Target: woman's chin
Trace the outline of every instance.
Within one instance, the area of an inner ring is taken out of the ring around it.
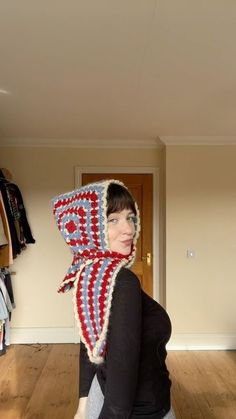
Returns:
[[[124,248],[123,248],[116,251],[124,256],[128,256],[129,255],[131,251],[131,247],[127,248],[128,247]]]
[[[126,256],[130,254],[132,249],[132,246],[120,246],[112,247],[111,245],[110,250],[110,251],[120,254],[124,256]]]

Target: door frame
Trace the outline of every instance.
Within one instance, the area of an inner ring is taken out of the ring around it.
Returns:
[[[92,166],[76,166],[74,174],[75,178],[74,182],[75,184],[75,188],[81,187],[82,183],[82,173],[110,173],[145,174],[153,174],[153,214],[156,214],[157,217],[153,216],[153,298],[158,301],[160,301],[160,273],[159,269],[160,263],[159,259],[160,255],[160,238],[159,234],[160,230],[160,224],[159,220],[160,214],[160,210],[159,206],[160,200],[160,188],[159,169],[152,167],[144,167],[140,166],[136,167],[93,166]]]

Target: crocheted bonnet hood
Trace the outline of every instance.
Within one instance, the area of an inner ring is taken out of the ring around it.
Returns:
[[[130,267],[135,260],[136,244],[140,228],[138,207],[135,202],[137,214],[135,225],[135,233],[131,253],[125,256],[119,253],[110,251],[109,247],[107,229],[107,191],[110,184],[114,183],[124,186],[119,180],[106,180],[100,182],[89,184],[78,189],[58,196],[53,199],[53,211],[59,230],[72,251],[73,260],[62,283],[57,292],[65,292],[73,288],[73,296],[75,316],[77,321],[81,340],[85,344],[90,361],[98,364],[103,361],[106,351],[106,339],[113,291],[117,274],[123,266]]]

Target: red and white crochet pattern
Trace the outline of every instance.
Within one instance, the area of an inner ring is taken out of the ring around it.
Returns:
[[[68,193],[60,195],[53,199],[53,211],[59,229],[66,242],[70,247],[74,256],[72,263],[58,291],[63,293],[73,287],[75,316],[77,320],[81,339],[85,345],[91,362],[98,363],[103,361],[106,350],[106,339],[113,291],[117,274],[123,266],[130,267],[134,261],[136,249],[136,243],[140,229],[139,216],[137,218],[132,250],[129,256],[125,256],[109,250],[107,234],[107,218],[106,214],[107,208],[107,190],[110,183],[124,184],[116,180],[109,180],[90,184]]]

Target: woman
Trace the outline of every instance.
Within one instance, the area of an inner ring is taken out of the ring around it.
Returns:
[[[170,419],[175,418],[170,401],[170,391],[171,383],[165,361],[167,353],[165,347],[171,332],[170,320],[164,309],[156,302],[142,291],[138,277],[128,269],[134,261],[139,230],[139,215],[137,206],[128,190],[121,182],[114,180],[108,180],[90,184],[67,194],[61,195],[53,200],[54,213],[59,229],[74,253],[73,262],[59,290],[63,292],[73,287],[75,311],[81,338],[79,404],[75,419],[157,419],[161,418]]]

